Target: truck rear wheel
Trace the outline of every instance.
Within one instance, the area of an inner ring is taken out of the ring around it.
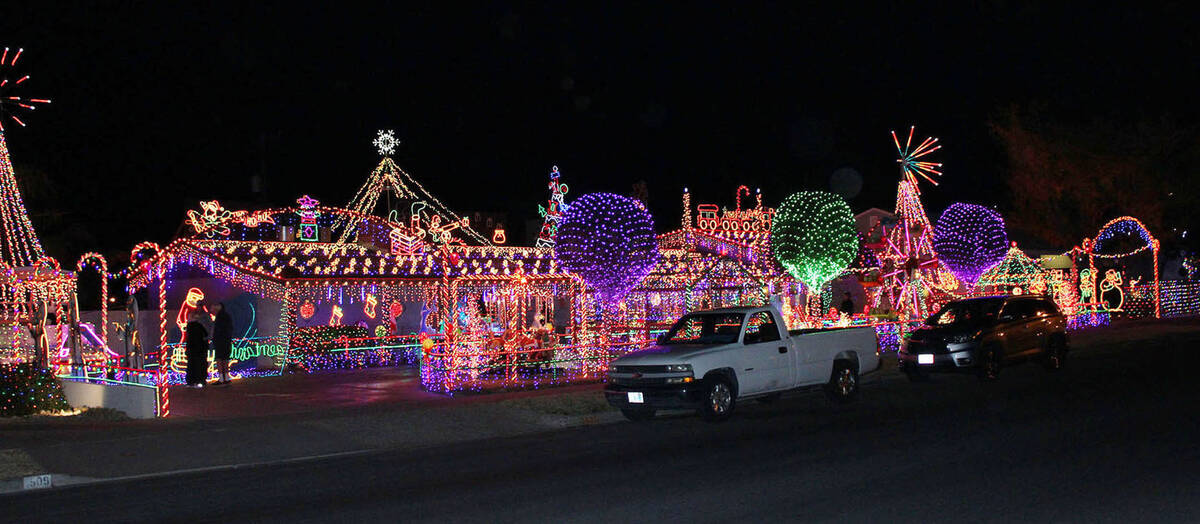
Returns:
[[[650,409],[621,409],[622,414],[630,421],[641,422],[652,420],[656,414],[656,410]]]
[[[839,402],[848,402],[854,399],[858,392],[858,382],[859,378],[857,369],[853,362],[843,360],[839,360],[834,363],[833,371],[829,382],[826,386],[826,391],[830,398]]]
[[[716,376],[708,379],[709,386],[704,398],[704,403],[699,410],[704,419],[710,422],[720,422],[728,419],[736,407],[736,396],[730,380],[722,376]]]

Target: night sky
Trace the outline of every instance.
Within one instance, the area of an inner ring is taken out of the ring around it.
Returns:
[[[559,165],[573,195],[593,191],[630,192],[632,183],[645,179],[660,232],[679,226],[679,193],[688,186],[698,202],[731,205],[738,184],[761,187],[769,205],[800,189],[829,189],[833,172],[846,166],[861,174],[865,188],[849,201],[853,209],[892,208],[899,174],[889,133],[916,124],[918,133],[942,138],[943,186],[924,190],[932,218],[953,200],[1004,207],[1005,158],[987,122],[1012,104],[1041,107],[1054,118],[1082,123],[1096,117],[1125,122],[1166,113],[1193,122],[1199,82],[1194,10],[1185,1],[1166,6],[1062,7],[1001,2],[951,9],[882,4],[827,11],[828,7],[789,5],[757,10],[731,4],[703,9],[647,3],[619,8],[534,8],[494,2],[470,9],[441,6],[361,9],[290,2],[213,8],[196,2],[158,2],[124,7],[50,6],[45,2],[8,2],[0,22],[0,46],[25,47],[21,69],[33,76],[24,93],[54,99],[27,119],[28,127],[6,133],[19,178],[38,178],[27,200],[53,255],[69,262],[86,250],[121,253],[140,240],[168,241],[197,199],[284,205],[307,193],[330,205],[344,205],[379,160],[370,143],[378,129],[394,129],[402,142],[395,160],[456,211],[508,211],[516,231],[546,198],[545,184],[550,165]],[[251,176],[264,177],[265,194],[251,194]]]

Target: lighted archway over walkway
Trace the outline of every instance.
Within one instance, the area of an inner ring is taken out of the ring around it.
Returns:
[[[1152,251],[1153,257],[1154,303],[1155,317],[1160,319],[1161,313],[1159,271],[1159,259],[1160,241],[1153,236],[1142,222],[1135,217],[1127,216],[1122,216],[1109,221],[1100,228],[1094,239],[1084,238],[1080,251],[1088,255],[1089,259],[1089,265],[1095,274],[1094,258],[1105,258],[1114,259],[1128,257],[1148,250]],[[1141,241],[1139,246],[1125,253],[1107,254],[1100,254],[1106,244],[1120,234],[1129,235],[1136,235]]]

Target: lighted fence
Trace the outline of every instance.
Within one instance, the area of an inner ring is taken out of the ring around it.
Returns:
[[[1123,289],[1119,288],[1105,290],[1101,295],[1107,302],[1107,306],[1116,308],[1114,312],[1118,317],[1133,319],[1155,317],[1155,293],[1158,292],[1160,313],[1164,318],[1200,315],[1200,282],[1183,280],[1164,280],[1158,282],[1157,290],[1154,282],[1136,284]]]
[[[1200,281],[1169,280],[1160,282],[1160,290],[1161,312],[1163,317],[1200,316]]]
[[[543,386],[604,379],[609,362],[623,354],[648,346],[646,339],[620,342],[605,342],[508,349],[481,344],[438,344],[425,354],[421,366],[422,385],[428,390],[439,392],[512,388],[537,388]]]
[[[135,418],[165,417],[169,414],[168,385],[165,380],[160,383],[160,375],[157,370],[138,369],[113,365],[101,359],[81,363],[55,362],[56,375],[62,382],[65,395],[72,407],[104,407],[120,410]]]
[[[233,340],[231,352],[231,368],[235,377],[265,376],[278,375],[288,352],[288,346],[284,337],[278,336],[250,337]],[[162,347],[165,352],[164,369],[164,383],[170,385],[184,384],[186,380],[187,357],[185,343],[168,343]],[[215,352],[211,347],[207,352],[206,358],[208,365],[207,374],[209,378],[217,378]],[[147,368],[157,370],[158,353],[147,355]],[[258,359],[264,357],[271,361],[272,365],[264,369],[258,369]]]
[[[402,335],[377,337],[363,336],[340,336],[323,340],[314,340],[294,339],[295,344],[287,355],[288,364],[307,371],[407,365],[414,365],[420,362],[422,345],[417,335]]]

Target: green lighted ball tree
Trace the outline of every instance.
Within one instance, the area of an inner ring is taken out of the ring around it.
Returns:
[[[789,273],[806,286],[810,293],[817,293],[823,285],[844,271],[854,259],[858,249],[858,239],[853,217],[850,208],[840,196],[828,192],[814,191],[805,191],[789,195],[777,209],[772,223],[770,240],[774,257]]]

